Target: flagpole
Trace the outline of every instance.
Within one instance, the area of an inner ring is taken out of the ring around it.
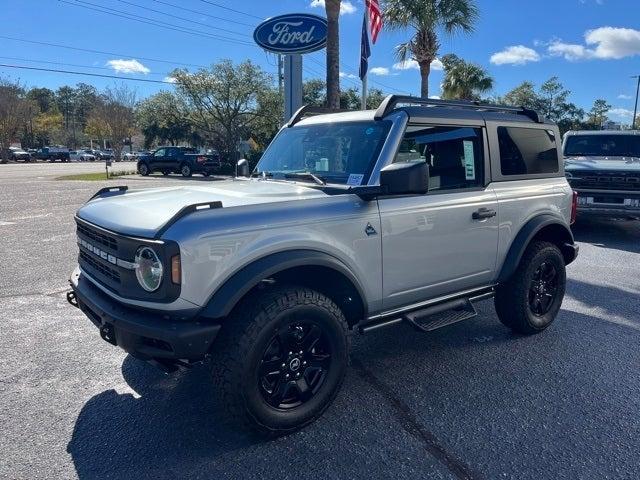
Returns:
[[[367,71],[362,79],[361,105],[361,110],[366,110],[367,106],[367,91],[368,67]],[[365,18],[365,26],[367,33],[368,38],[370,34],[369,29],[369,18],[368,9],[365,2],[364,14]]]

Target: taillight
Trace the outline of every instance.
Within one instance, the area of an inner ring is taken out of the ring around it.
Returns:
[[[577,214],[578,193],[575,191],[573,191],[571,210],[570,220],[570,224],[574,224],[576,220]]]
[[[199,163],[204,163],[206,161],[206,157],[197,157],[196,161]]]

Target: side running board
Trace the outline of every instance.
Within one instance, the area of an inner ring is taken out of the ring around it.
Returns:
[[[392,318],[388,318],[377,323],[367,325],[359,329],[361,333],[366,333],[381,328],[394,325],[405,322],[420,332],[427,333],[446,326],[477,316],[477,312],[472,302],[475,302],[494,297],[494,292],[492,288],[482,293],[467,297],[461,297],[444,301],[430,305],[424,308],[406,313],[400,316]]]

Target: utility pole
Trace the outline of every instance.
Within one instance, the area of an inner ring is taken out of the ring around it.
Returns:
[[[638,103],[638,95],[640,91],[640,75],[630,77],[637,79],[637,85],[635,103],[634,110],[631,127],[632,131],[634,128],[635,130],[636,118]]]

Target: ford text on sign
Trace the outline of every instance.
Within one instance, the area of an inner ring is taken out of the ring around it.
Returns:
[[[309,53],[324,48],[326,43],[327,29],[327,22],[325,18],[309,14],[289,14],[273,17],[258,25],[254,32],[254,39],[256,43],[266,50],[276,53],[290,54],[299,53]]]

